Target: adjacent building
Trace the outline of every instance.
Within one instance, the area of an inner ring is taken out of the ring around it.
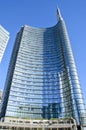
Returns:
[[[48,28],[36,28],[28,26],[27,25],[23,26],[17,34],[10,62],[6,80],[5,87],[3,93],[1,111],[1,118],[4,117],[11,117],[27,119],[49,119],[49,120],[53,118],[55,119],[60,118],[71,118],[71,117],[75,119],[77,123],[77,125],[82,125],[82,126],[86,125],[86,114],[84,102],[81,88],[73,55],[70,42],[65,23],[60,13],[59,8],[57,11],[58,17],[58,21],[56,25],[52,27]]]
[[[0,25],[0,62],[1,62],[4,52],[8,42],[9,38],[9,32],[6,30]]]

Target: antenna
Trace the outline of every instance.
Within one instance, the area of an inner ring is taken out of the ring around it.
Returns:
[[[62,16],[61,15],[60,10],[57,6],[57,12],[58,20],[63,20]]]

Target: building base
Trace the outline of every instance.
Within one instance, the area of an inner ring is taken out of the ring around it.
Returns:
[[[26,119],[12,118],[6,118],[8,117],[4,118],[4,120],[1,120],[0,125],[0,130],[5,130],[3,129],[8,130],[77,130],[77,126],[76,121],[72,118],[59,119],[43,120],[30,120]]]

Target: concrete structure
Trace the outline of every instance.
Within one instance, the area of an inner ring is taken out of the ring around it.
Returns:
[[[9,32],[7,31],[0,25],[0,62],[1,62],[4,52],[8,42],[9,38]]]
[[[30,27],[26,25],[21,28],[17,35],[12,54],[10,62],[6,81],[2,99],[1,112],[1,119],[9,117],[25,119],[32,120],[44,120],[46,119],[51,121],[51,119],[68,118],[72,117],[75,121],[76,119],[77,126],[83,126],[83,128],[86,124],[86,112],[84,104],[83,97],[79,80],[72,51],[65,23],[60,13],[59,8],[57,11],[58,18],[58,22],[54,27],[46,28],[36,28]],[[58,125],[55,126],[58,127]],[[54,128],[54,126],[51,127]],[[36,128],[39,126],[35,127]]]
[[[1,121],[0,124],[0,129],[2,129],[2,128],[6,130],[6,129],[9,130],[62,130],[60,129],[65,130],[77,130],[77,128],[76,121],[72,118],[61,119],[53,120],[55,119],[51,120],[32,120],[13,118],[15,119],[11,118],[5,118],[4,122]]]

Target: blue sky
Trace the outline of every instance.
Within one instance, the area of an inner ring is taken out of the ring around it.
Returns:
[[[56,9],[57,5],[58,5],[61,11],[63,17],[66,23],[66,24],[71,42],[74,55],[79,76],[81,83],[82,88],[85,100],[85,104],[86,102],[86,59],[86,0],[0,0],[0,24],[6,29],[10,32],[10,39],[5,52],[4,56],[0,65],[0,89],[3,89],[7,71],[9,61],[12,50],[13,45],[15,40],[16,34],[19,30],[21,26],[26,24],[31,26],[40,27],[50,27],[56,24],[57,22]]]

